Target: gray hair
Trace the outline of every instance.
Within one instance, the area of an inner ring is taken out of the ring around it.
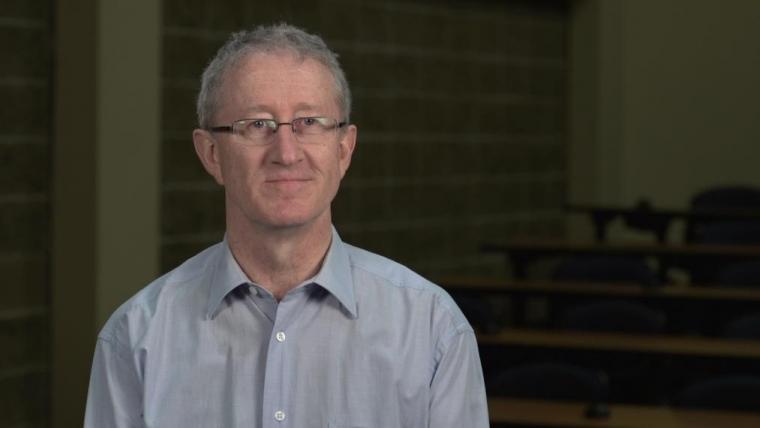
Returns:
[[[343,117],[338,120],[348,121],[351,109],[351,93],[346,77],[338,61],[338,55],[329,49],[322,38],[289,24],[281,23],[268,26],[259,26],[250,31],[234,32],[224,45],[219,49],[202,74],[201,85],[197,100],[197,115],[200,128],[207,128],[213,124],[209,123],[219,106],[219,94],[225,73],[242,59],[255,53],[270,53],[284,50],[292,52],[301,60],[309,58],[317,61],[325,66],[332,75],[335,81],[337,101]]]

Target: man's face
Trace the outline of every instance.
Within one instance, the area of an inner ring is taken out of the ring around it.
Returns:
[[[197,129],[193,135],[197,153],[207,170],[225,189],[228,222],[246,222],[257,227],[278,228],[307,225],[318,220],[330,222],[330,204],[350,163],[356,137],[356,129],[353,125],[325,136],[324,142],[315,144],[302,144],[296,138],[290,126],[284,124],[274,135],[271,143],[264,145],[250,145],[239,135],[211,133]],[[255,54],[241,60],[235,68],[227,71],[218,102],[219,108],[213,119],[213,125],[227,125],[236,120],[248,118],[274,119],[278,122],[289,122],[298,117],[321,116],[341,121],[334,81],[326,67],[311,59],[299,60],[289,52]]]

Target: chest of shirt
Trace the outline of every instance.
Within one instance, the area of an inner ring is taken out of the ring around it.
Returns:
[[[232,300],[212,319],[168,315],[153,327],[143,342],[144,418],[147,426],[226,427],[236,426],[265,427],[335,427],[424,426],[429,399],[429,388],[434,368],[434,339],[427,328],[417,324],[422,320],[388,318],[388,311],[372,310],[352,319],[331,296],[316,297],[305,295],[275,304],[275,310],[253,297]],[[157,328],[170,324],[173,328]]]

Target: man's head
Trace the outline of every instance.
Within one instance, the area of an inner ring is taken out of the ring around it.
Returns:
[[[290,25],[281,23],[275,25],[258,27],[253,30],[234,33],[220,49],[204,70],[196,107],[199,126],[204,129],[212,125],[213,118],[220,102],[220,89],[225,78],[225,73],[236,66],[241,60],[253,54],[286,51],[290,52],[300,59],[311,59],[320,63],[328,69],[335,82],[335,96],[341,109],[341,121],[349,122],[351,110],[351,93],[346,77],[337,59],[338,55],[329,49],[321,38]]]
[[[347,83],[334,55],[327,48],[320,38],[286,25],[277,25],[235,35],[220,51],[204,73],[198,104],[200,127],[193,132],[195,150],[206,169],[224,189],[228,232],[234,232],[245,228],[270,229],[317,225],[328,228],[331,219],[330,204],[350,163],[356,139],[356,126],[346,123],[351,104]]]

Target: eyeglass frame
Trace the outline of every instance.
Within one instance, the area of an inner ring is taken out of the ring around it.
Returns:
[[[335,122],[334,128],[336,132],[344,128],[348,123],[347,121],[339,122],[338,120],[322,116],[306,116],[293,118],[290,122],[278,122],[274,119],[264,118],[247,118],[235,120],[229,125],[217,126],[213,126],[206,128],[206,131],[213,133],[228,133],[232,135],[238,135],[242,137],[242,135],[235,133],[235,124],[243,122],[260,121],[267,123],[269,128],[272,129],[271,124],[275,125],[271,135],[274,136],[282,125],[290,125],[292,133],[298,141],[298,136],[303,134],[296,132],[295,123],[301,121],[308,119],[327,119]],[[271,141],[267,141],[264,143],[258,145],[267,145],[271,143]]]

